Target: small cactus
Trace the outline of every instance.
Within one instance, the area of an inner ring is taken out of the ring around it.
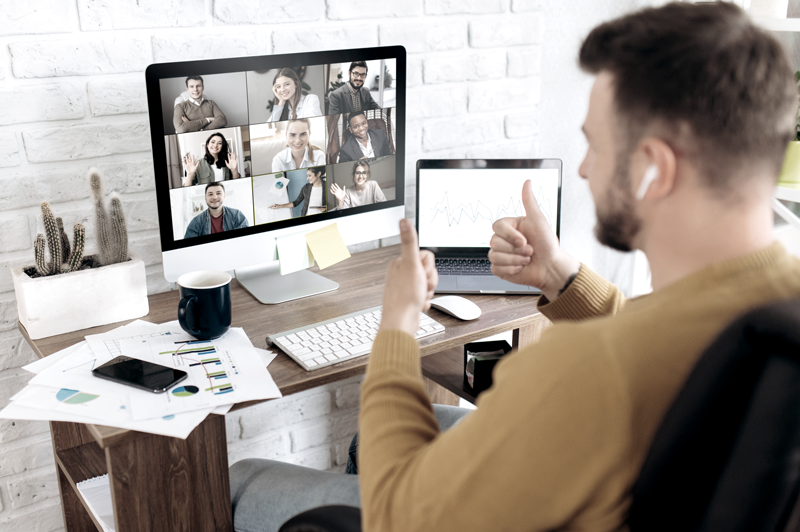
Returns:
[[[112,196],[109,215],[105,209],[102,185],[102,179],[97,169],[92,168],[89,175],[90,185],[94,199],[98,242],[101,266],[128,261],[128,240],[126,223],[120,199],[116,195]]]
[[[41,276],[55,275],[61,273],[65,273],[76,270],[80,267],[82,261],[85,239],[85,228],[79,223],[74,226],[75,244],[71,251],[68,239],[63,229],[63,219],[55,217],[48,203],[43,201],[41,205],[42,216],[45,233],[38,233],[34,245],[35,267],[37,273]],[[49,249],[50,261],[46,261],[45,250],[46,245]]]
[[[68,261],[71,253],[71,249],[69,239],[64,229],[63,221],[61,217],[56,218],[61,238],[62,244],[62,263]]]
[[[85,244],[85,227],[79,223],[73,227],[73,233],[74,249],[67,259],[65,269],[66,269],[65,273],[78,270],[81,265],[83,257],[83,252]]]
[[[62,263],[61,238],[57,223],[54,215],[48,203],[42,201],[41,207],[45,236],[50,253],[50,260],[48,264],[48,268],[49,274],[55,274],[60,272]]]
[[[45,276],[49,274],[49,269],[45,261],[45,246],[46,244],[44,235],[42,233],[38,233],[35,240],[34,246],[35,266],[37,273],[41,276]]]

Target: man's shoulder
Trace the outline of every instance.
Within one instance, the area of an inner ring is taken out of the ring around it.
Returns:
[[[334,96],[341,97],[345,96],[349,90],[348,86],[346,81],[341,87],[339,87],[332,92],[330,96]]]
[[[193,229],[197,226],[202,224],[204,219],[208,216],[208,211],[204,210],[191,219],[186,230]]]
[[[375,129],[370,129],[369,132],[373,137],[382,141],[383,139],[388,140],[388,136],[387,135],[382,129],[377,128]]]

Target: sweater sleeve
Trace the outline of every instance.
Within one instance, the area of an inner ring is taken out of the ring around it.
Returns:
[[[212,106],[213,118],[209,124],[203,128],[209,130],[222,128],[227,125],[227,121],[226,117],[219,107],[216,103],[212,101]]]
[[[616,286],[604,279],[582,263],[580,270],[577,276],[562,295],[552,302],[542,295],[538,304],[538,309],[549,319],[554,322],[562,320],[577,321],[615,314],[622,310],[627,300],[620,290]]]
[[[300,192],[293,202],[291,202],[292,206],[296,207],[306,200],[307,195],[309,194],[310,184],[307,184],[302,187]]]
[[[579,342],[585,336],[566,330],[579,325],[567,324],[550,329],[536,346],[511,354],[495,368],[495,385],[479,398],[479,408],[445,433],[440,434],[421,377],[418,346],[413,337],[398,331],[381,331],[376,338],[363,385],[360,419],[359,469],[364,529],[368,531],[421,531],[506,530],[523,527],[533,532],[561,528],[591,502],[593,508],[600,506],[608,523],[591,529],[605,531],[621,523],[619,497],[630,477],[622,474],[628,450],[629,409],[616,366],[602,355],[601,342]]]
[[[182,105],[179,105],[174,107],[173,124],[177,134],[189,132],[200,131],[207,121],[204,119],[189,120],[188,122],[183,122],[182,117],[186,117],[185,111]]]

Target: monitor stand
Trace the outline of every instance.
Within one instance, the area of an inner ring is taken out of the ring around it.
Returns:
[[[262,304],[276,304],[306,297],[338,289],[339,284],[322,276],[307,270],[302,270],[286,275],[280,275],[280,261],[272,262],[235,270],[235,276],[240,285]]]

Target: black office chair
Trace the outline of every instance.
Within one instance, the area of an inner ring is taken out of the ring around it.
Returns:
[[[743,532],[800,530],[796,503],[800,494],[800,299],[778,303],[751,311],[735,321],[707,348],[662,423],[633,489],[629,520],[630,532],[691,531],[703,532],[710,531]]]
[[[751,311],[735,321],[707,348],[671,407],[658,431],[633,489],[628,524],[631,532],[746,532],[800,532],[800,507],[797,503],[800,495],[800,303],[799,299],[774,304]],[[360,532],[360,511],[353,507],[328,506],[302,513],[285,523],[279,532]]]

